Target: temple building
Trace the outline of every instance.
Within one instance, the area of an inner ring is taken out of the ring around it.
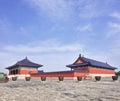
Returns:
[[[6,68],[7,69],[9,70],[9,75],[24,75],[34,73],[38,73],[38,68],[43,66],[40,64],[34,63],[27,59],[27,56],[26,58],[20,61],[19,61],[15,64]]]
[[[101,76],[105,77],[114,76],[115,74],[115,69],[118,69],[114,67],[113,67],[107,63],[102,62],[87,58],[83,57],[80,55],[79,56],[75,62],[72,64],[66,66],[72,69],[70,70],[78,71],[83,70],[86,74],[86,76],[91,76],[92,77],[97,76]]]
[[[67,78],[75,78],[79,76],[80,76],[86,79],[87,77],[87,79],[91,79],[95,77],[96,76],[107,77],[111,77],[115,75],[115,69],[118,69],[112,66],[107,63],[102,62],[91,59],[84,57],[83,58],[80,54],[79,56],[74,63],[66,66],[66,67],[70,68],[70,70],[64,71],[59,71],[49,72],[39,71],[38,68],[43,66],[40,64],[34,63],[29,60],[26,58],[20,61],[19,61],[15,64],[6,68],[7,69],[9,70],[9,76],[16,75],[21,76],[21,75],[25,76],[28,75],[32,77],[40,77],[44,76],[50,78],[48,77],[52,78],[55,77],[59,77],[61,76]]]
[[[68,69],[69,68],[71,69],[66,71],[60,71],[50,72],[34,73],[30,75],[33,77],[39,77],[43,76],[48,77],[57,77],[62,76],[66,78],[75,78],[79,76],[81,76],[86,79],[92,79],[93,77],[93,80],[95,76],[108,77],[116,76],[115,75],[115,69],[118,69],[116,68],[111,66],[107,63],[102,62],[87,58],[83,57],[80,54],[79,56],[73,64],[67,65]]]

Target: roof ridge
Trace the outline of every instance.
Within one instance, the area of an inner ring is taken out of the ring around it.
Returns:
[[[88,59],[93,61],[100,62],[105,64],[109,64],[108,65],[110,64],[100,61],[89,58],[83,57],[82,58]]]
[[[43,65],[36,63],[33,62],[26,58],[24,59],[23,59],[19,61],[15,64],[6,68],[6,69],[13,68],[15,66],[21,66],[34,67],[42,67]]]
[[[67,67],[77,67],[82,66],[80,67],[91,65],[89,66],[100,67],[108,69],[116,69],[118,68],[114,67],[107,63],[100,61],[89,58],[83,57],[78,56],[80,57],[72,64],[71,65],[67,65]],[[84,63],[86,63],[86,64],[82,64],[80,63],[76,64],[76,61],[79,59],[83,60]]]

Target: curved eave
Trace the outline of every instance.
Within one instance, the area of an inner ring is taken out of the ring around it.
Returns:
[[[90,65],[86,64],[82,65],[75,64],[77,65],[73,64],[70,64],[72,65],[66,65],[66,67],[73,68],[79,67],[77,68],[82,67],[91,66],[95,68],[99,68],[108,69],[114,70],[118,68],[112,67],[105,67],[93,65],[89,64]]]
[[[106,67],[100,66],[92,65],[90,66],[98,68],[109,69],[113,70],[117,69],[117,68],[109,66],[110,67]]]
[[[82,64],[74,64],[66,65],[66,67],[73,68],[78,67],[82,67],[90,65],[88,63],[84,63]]]
[[[82,67],[80,68],[87,67],[89,66],[87,65],[83,65],[85,66],[81,65],[83,66],[67,66],[65,67],[72,68],[77,68]]]
[[[16,64],[13,65],[5,68],[5,69],[9,69],[14,68],[18,65]]]
[[[34,66],[30,65],[31,66],[25,65],[20,65],[18,66],[30,67],[34,67],[38,68],[44,66],[42,65],[37,65],[39,66],[32,65]]]
[[[32,65],[34,66],[30,65],[32,66],[24,65],[20,65],[14,64],[16,65],[13,65],[5,68],[7,69],[9,69],[7,70],[17,67],[15,66],[19,66],[30,67],[30,68],[33,67],[38,68],[44,66],[42,65],[37,65],[39,66]]]

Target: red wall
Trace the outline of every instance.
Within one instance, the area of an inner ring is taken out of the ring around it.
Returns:
[[[86,70],[89,72],[84,71],[86,72],[74,72],[76,71],[72,72],[52,72],[40,74],[34,73],[36,74],[31,74],[31,77],[43,77],[41,76],[50,77],[57,77],[61,76],[66,77],[75,77],[80,76],[84,77],[90,73],[95,74],[113,74],[116,72],[113,70],[103,69],[88,67],[90,68],[82,68],[82,70]],[[81,70],[81,69],[80,68],[80,70]]]
[[[34,73],[38,73],[38,70],[25,70],[21,69],[23,70],[19,70],[19,74],[27,74]]]
[[[74,77],[74,73],[64,73],[60,72],[58,73],[50,73],[38,74],[33,74],[30,76],[35,77],[39,77],[43,76],[50,77],[57,77],[61,76],[68,77]]]
[[[84,76],[86,75],[86,73],[74,72],[55,72],[57,73],[53,72],[55,73],[51,73],[37,74],[31,74],[31,77],[40,77],[44,76],[49,77],[57,77],[61,76],[66,77],[71,77]]]
[[[115,70],[104,69],[100,68],[87,67],[83,68],[76,68],[73,70],[85,70],[89,73],[100,74],[115,74]]]
[[[88,72],[88,67],[83,67],[85,68],[74,68],[74,70],[86,70],[84,71]]]
[[[86,76],[86,73],[74,72],[74,77],[81,76]]]
[[[88,69],[89,73],[102,74],[115,74],[115,70],[103,69],[95,68],[89,67]]]

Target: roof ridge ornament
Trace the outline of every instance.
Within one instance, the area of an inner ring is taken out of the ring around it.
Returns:
[[[26,55],[25,59],[28,59]]]
[[[80,59],[81,58],[81,54],[79,54]]]
[[[80,58],[84,57],[84,55],[80,54],[79,55]]]

